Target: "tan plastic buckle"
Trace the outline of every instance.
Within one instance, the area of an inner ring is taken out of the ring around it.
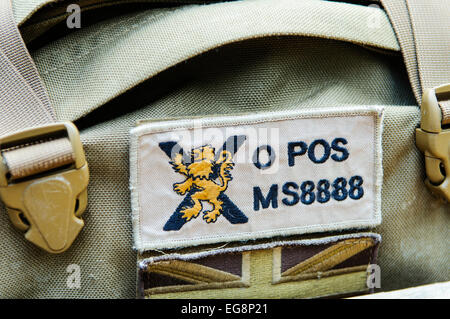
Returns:
[[[416,129],[416,143],[418,147],[425,154],[425,165],[427,178],[425,182],[428,188],[436,195],[440,197],[445,201],[450,202],[450,129],[442,128],[442,111],[438,103],[443,100],[448,100],[450,97],[450,84],[446,84],[433,89],[429,89],[424,92],[421,108],[422,117],[421,122],[421,127]]]
[[[62,253],[70,247],[84,225],[84,221],[79,218],[86,208],[87,204],[87,188],[89,177],[89,172],[78,130],[71,122],[64,122],[26,130],[12,135],[0,138],[0,196],[7,208],[11,220],[15,227],[25,232],[25,238],[41,248],[51,253]],[[10,178],[6,164],[2,155],[3,150],[55,137],[67,137],[71,143],[75,159],[74,163],[57,169],[31,176],[15,181]]]

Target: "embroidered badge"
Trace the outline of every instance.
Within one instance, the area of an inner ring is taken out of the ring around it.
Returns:
[[[173,189],[176,193],[185,197],[167,222],[164,227],[165,231],[179,230],[187,222],[194,218],[198,217],[203,210],[203,219],[208,223],[214,223],[221,214],[232,224],[246,223],[248,219],[245,215],[224,193],[228,187],[228,183],[232,180],[231,171],[234,165],[233,161],[233,157],[246,138],[245,136],[231,136],[223,145],[217,154],[214,147],[207,145],[192,149],[189,154],[185,154],[180,145],[176,142],[172,141],[159,143],[159,147],[171,160],[170,162],[175,172],[179,173],[186,178],[183,182],[173,184]],[[201,202],[206,202],[212,205],[212,210],[204,210]],[[226,147],[233,144],[232,148]]]
[[[246,115],[144,122],[132,131],[131,146],[131,191],[135,245],[138,250],[176,248],[194,245],[245,240],[268,237],[370,227],[381,223],[380,207],[382,178],[381,156],[382,107],[347,108],[343,109],[323,109],[311,111],[276,112]]]

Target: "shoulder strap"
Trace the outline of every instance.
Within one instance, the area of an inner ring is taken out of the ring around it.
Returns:
[[[420,105],[423,92],[427,89],[433,88],[450,82],[450,1],[446,0],[381,0],[382,3],[390,19],[398,38],[414,93]],[[442,124],[450,124],[450,99],[439,102],[442,112]]]
[[[46,124],[56,121],[55,115],[45,88],[41,80],[35,65],[22,39],[14,19],[10,0],[0,0],[0,67],[2,71],[0,74],[0,104],[2,115],[0,118],[0,136],[9,133],[29,127]]]

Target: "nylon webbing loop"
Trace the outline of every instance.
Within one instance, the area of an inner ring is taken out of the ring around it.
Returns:
[[[450,82],[450,1],[446,0],[381,0],[382,3],[389,16],[399,41],[413,90],[419,105],[421,102],[424,90],[433,88]],[[439,101],[439,105],[442,111],[442,124],[450,124],[450,100]]]
[[[67,138],[58,138],[48,142],[31,145],[26,147],[4,152],[4,159],[11,175],[11,179],[14,180],[37,174],[57,168],[61,166],[68,165],[74,162],[75,160],[71,143]],[[32,160],[29,158],[29,154],[33,154]]]

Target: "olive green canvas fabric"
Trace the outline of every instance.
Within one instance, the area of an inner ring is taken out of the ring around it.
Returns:
[[[129,132],[138,120],[251,112],[359,105],[380,105],[386,107],[383,140],[383,158],[384,178],[382,194],[382,224],[373,231],[382,235],[378,261],[382,271],[381,287],[383,291],[448,280],[450,276],[448,239],[450,218],[448,206],[434,199],[424,185],[423,156],[415,146],[414,131],[420,121],[420,112],[413,95],[394,33],[386,15],[379,9],[356,5],[315,0],[297,1],[250,0],[203,5],[181,5],[169,8],[140,10],[93,24],[47,44],[32,53],[59,119],[75,121],[80,129],[91,173],[88,208],[84,215],[86,226],[68,251],[60,255],[50,255],[32,245],[10,224],[4,206],[0,210],[0,221],[3,228],[0,237],[0,248],[4,257],[0,261],[0,298],[132,298],[136,296],[136,253],[133,249],[129,187]],[[16,1],[14,5],[17,20],[25,20],[43,1]],[[66,268],[73,263],[79,265],[81,270],[81,288],[68,289]],[[250,24],[245,13],[256,11],[264,16],[274,15],[279,24],[267,25],[267,21],[255,15]],[[366,22],[374,14],[379,17],[380,27],[374,29]],[[334,12],[340,19],[318,19],[321,13]],[[228,32],[213,32],[219,27],[225,29],[234,22],[237,26]],[[241,16],[232,21],[224,17],[243,11]],[[177,34],[186,42],[177,42]],[[311,19],[300,19],[312,14]]]

